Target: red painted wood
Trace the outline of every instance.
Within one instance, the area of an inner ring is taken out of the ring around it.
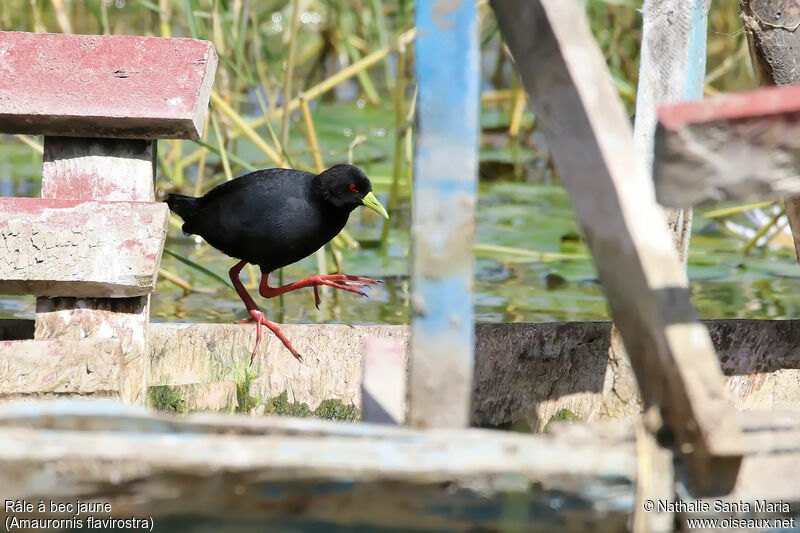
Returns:
[[[658,115],[661,126],[669,130],[676,130],[687,125],[729,120],[736,120],[774,115],[782,115],[800,113],[800,86],[782,86],[765,88],[752,91],[740,92],[703,100],[693,101],[659,107]]]
[[[153,184],[155,180],[155,140],[78,138],[45,136],[44,141],[43,165],[41,193],[43,198],[54,198],[84,200],[137,201],[154,201]]]
[[[162,221],[162,214],[167,212],[166,204],[159,202],[132,202],[118,201],[89,202],[78,200],[70,200],[16,197],[2,197],[0,201],[0,227],[4,226],[8,220],[23,215],[29,215],[46,218],[49,224],[60,227],[64,231],[70,231],[74,228],[84,228],[91,224],[96,225],[92,218],[110,217],[114,225],[105,229],[109,231],[117,228],[121,230],[128,228],[129,233],[138,230],[138,225],[148,226]],[[153,235],[159,233],[158,228],[152,228]],[[103,230],[101,225],[97,230]],[[137,228],[133,228],[134,223]]]
[[[150,294],[154,288],[169,217],[166,204],[151,202],[84,202],[77,200],[26,198],[0,198],[0,294],[34,294],[39,296],[126,297]]]
[[[217,63],[216,53],[211,42],[189,39],[172,39],[132,36],[97,36],[0,32],[0,132],[74,136],[135,138],[199,138]]]

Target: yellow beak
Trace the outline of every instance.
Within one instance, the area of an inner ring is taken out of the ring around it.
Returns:
[[[388,220],[389,218],[388,214],[383,205],[379,201],[373,193],[374,192],[370,192],[362,199],[363,205],[373,210],[379,214],[383,217]]]

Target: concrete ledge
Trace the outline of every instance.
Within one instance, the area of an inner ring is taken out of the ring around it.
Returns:
[[[123,369],[122,349],[119,341],[114,339],[49,340],[0,341],[0,398],[10,398],[31,395],[67,394],[74,395],[119,396]]]

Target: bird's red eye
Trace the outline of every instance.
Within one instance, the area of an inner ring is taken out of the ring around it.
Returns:
[[[356,184],[350,184],[349,186],[349,190],[352,192],[357,193],[359,192],[358,188],[354,185]]]

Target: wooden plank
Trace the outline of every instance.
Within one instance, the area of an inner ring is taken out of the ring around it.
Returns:
[[[797,27],[797,10],[793,7],[769,0],[740,0],[740,14],[748,40],[752,61],[760,85],[791,85],[800,83],[800,59],[793,51],[800,47],[800,32],[795,31]],[[784,198],[787,217],[792,231],[797,257],[800,262],[800,196]]]
[[[365,422],[389,424],[403,424],[405,419],[407,370],[405,353],[406,343],[396,339],[390,338],[368,337],[364,342],[362,365],[361,392],[361,420]]]
[[[689,102],[662,107],[659,111],[659,122],[655,150],[657,159],[654,177],[658,202],[667,206],[690,206],[729,201],[746,202],[800,194],[800,179],[797,175],[800,157],[800,86],[776,87],[726,95],[700,102]]]
[[[707,14],[710,0],[646,0],[642,8],[643,17],[642,40],[634,129],[634,142],[649,168],[653,167],[654,134],[656,125],[656,107],[668,103],[690,99],[702,99],[706,66],[706,42]],[[686,266],[690,238],[692,213],[687,210],[678,209],[666,211],[668,225],[681,260]]]
[[[384,530],[460,531],[513,529],[529,531],[577,530],[591,523],[596,531],[624,531],[632,507],[636,464],[629,424],[614,424],[587,431],[540,437],[478,429],[422,431],[396,427],[263,417],[223,416],[158,417],[97,402],[77,408],[96,413],[107,406],[107,416],[72,416],[62,402],[46,405],[0,406],[0,463],[0,486],[13,486],[15,499],[97,500],[110,503],[112,516],[152,516],[157,527],[181,515],[200,515],[205,521],[224,520],[228,530],[241,530],[236,525],[256,520],[272,524],[316,526],[329,532],[331,526]],[[135,438],[125,428],[134,427]]]
[[[698,491],[725,490],[734,482],[739,460],[739,433],[724,391],[724,380],[707,331],[696,317],[689,298],[686,276],[664,224],[663,213],[654,200],[652,181],[642,159],[635,152],[630,124],[579,2],[559,0],[519,1],[492,1],[504,37],[513,56],[551,150],[562,181],[570,195],[590,247],[616,324],[632,361],[647,406],[663,408],[666,423],[688,455]],[[713,457],[726,457],[712,474]]]
[[[147,294],[154,289],[168,221],[168,211],[164,203],[120,202],[108,203],[26,198],[1,198],[0,203],[0,294],[32,294],[42,296],[113,296],[122,297]]]
[[[99,396],[119,396],[122,371],[122,350],[119,342],[111,339],[87,339],[83,340],[44,340],[0,341],[0,398],[27,397],[31,395],[73,394]]]
[[[473,0],[438,0],[418,4],[415,12],[418,37],[415,46],[417,76],[419,87],[415,159],[414,206],[412,222],[411,299],[411,325],[408,423],[418,427],[457,427],[468,425],[474,346],[472,297],[473,267],[472,243],[474,239],[479,127],[479,77],[477,9]]]
[[[648,508],[644,502],[666,502],[673,501],[675,493],[675,474],[672,453],[658,443],[655,433],[648,428],[646,414],[642,420],[638,420],[635,426],[636,451],[638,466],[636,501],[631,522],[631,533],[644,533],[673,531],[675,522],[675,515],[674,511],[656,506]]]
[[[0,405],[0,463],[0,486],[14,486],[14,500],[100,501],[111,505],[110,515],[120,517],[151,517],[160,528],[182,524],[180,516],[195,515],[226,530],[248,530],[255,525],[312,526],[330,531],[359,527],[373,531],[422,530],[627,531],[629,516],[645,503],[635,496],[648,496],[690,511],[675,513],[681,521],[705,515],[696,509],[706,501],[714,511],[714,502],[751,502],[739,512],[710,512],[715,518],[775,516],[754,510],[755,499],[789,507],[783,518],[797,516],[800,508],[800,441],[781,452],[746,455],[734,492],[724,498],[699,500],[686,488],[682,470],[660,469],[650,492],[640,490],[648,483],[643,465],[669,466],[671,461],[647,455],[662,450],[636,436],[634,419],[603,424],[573,424],[557,426],[546,437],[485,430],[420,430],[367,424],[348,424],[290,418],[202,415],[179,417],[156,416],[109,401],[86,402],[58,400]],[[750,412],[737,415],[746,433],[772,431],[776,425],[800,426],[800,411],[777,413]],[[30,513],[13,513],[19,518],[43,517],[35,505]],[[650,520],[662,527],[670,511]]]
[[[217,62],[216,52],[210,42],[191,39],[168,39],[136,36],[40,34],[17,32],[0,32],[0,132],[71,136],[153,139],[158,138],[200,138]]]
[[[476,324],[475,377],[472,392],[471,424],[484,427],[509,428],[538,432],[565,409],[584,422],[631,416],[641,411],[641,399],[632,369],[608,358],[611,324],[577,322],[532,324]],[[251,371],[258,376],[252,381],[250,392],[265,402],[286,392],[291,401],[307,404],[312,411],[326,400],[335,399],[346,405],[362,405],[362,351],[358,348],[370,337],[406,344],[409,330],[403,326],[284,325],[286,335],[307,353],[317,354],[301,365],[286,354],[279,341],[265,339]],[[760,409],[800,407],[800,391],[796,385],[800,375],[800,330],[797,321],[737,320],[705,320],[725,375],[726,389],[731,402],[740,409]],[[248,327],[230,324],[157,324],[149,325],[152,366],[148,380],[152,384],[176,384],[241,380],[241,368],[248,364],[254,333]]]

